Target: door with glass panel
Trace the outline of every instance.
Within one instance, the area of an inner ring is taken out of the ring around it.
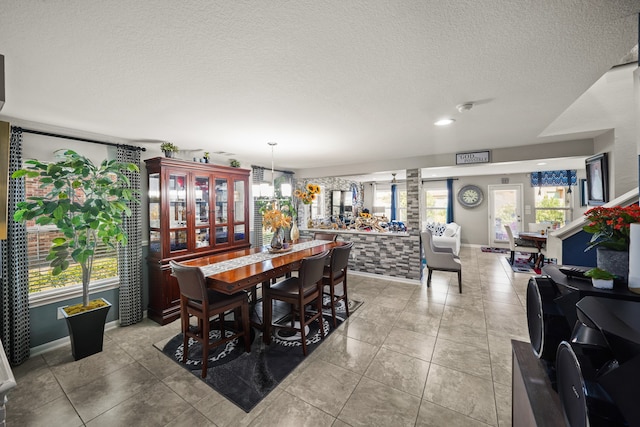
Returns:
[[[205,174],[201,175],[195,174],[193,189],[194,204],[193,202],[195,223],[194,224],[194,248],[203,250],[211,247],[211,231],[210,213],[211,199],[210,184],[211,180],[210,176]]]
[[[169,229],[168,250],[169,253],[179,253],[188,249],[188,234],[187,211],[187,193],[188,173],[171,171],[168,175],[167,198],[168,203],[169,219],[168,225]]]
[[[232,208],[233,226],[233,243],[244,242],[248,243],[249,225],[247,220],[248,216],[246,211],[247,207],[245,202],[246,198],[246,186],[244,177],[242,178],[233,180],[233,204]]]
[[[489,245],[500,244],[508,244],[509,240],[504,226],[509,224],[514,234],[524,231],[522,220],[523,204],[522,196],[523,188],[522,184],[507,184],[503,185],[488,185],[488,197]]]
[[[215,177],[215,199],[214,222],[215,238],[214,245],[219,246],[223,246],[230,243],[230,239],[229,206],[228,202],[229,190],[229,181],[225,178],[219,178]]]

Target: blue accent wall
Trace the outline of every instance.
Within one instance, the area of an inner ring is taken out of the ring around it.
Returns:
[[[584,231],[580,231],[574,235],[562,241],[562,260],[564,265],[572,265],[594,267],[596,266],[596,252],[595,248],[588,251],[584,251],[587,246],[591,238],[591,234]]]

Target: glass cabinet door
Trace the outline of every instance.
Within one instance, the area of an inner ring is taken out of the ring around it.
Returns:
[[[202,248],[211,246],[210,237],[210,211],[209,207],[210,199],[210,180],[208,176],[196,176],[194,181],[195,217],[195,244],[196,248]]]
[[[215,232],[215,244],[229,243],[228,210],[228,183],[227,179],[215,178],[215,225],[216,223]]]
[[[233,195],[234,199],[233,213],[234,217],[234,242],[246,240],[247,238],[246,234],[245,203],[246,197],[245,180],[234,180],[234,191]]]
[[[186,174],[174,173],[169,174],[168,192],[169,214],[169,229],[170,252],[185,250],[187,249],[187,234],[186,230],[187,224],[187,199],[186,184],[187,178]]]

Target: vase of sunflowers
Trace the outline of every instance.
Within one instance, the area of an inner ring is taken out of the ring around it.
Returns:
[[[307,183],[304,191],[298,189],[294,191],[294,196],[301,201],[306,205],[311,205],[317,197],[321,190],[320,186],[312,183]],[[308,223],[308,228],[313,228],[313,209],[310,208],[309,218]]]
[[[291,217],[287,216],[279,209],[273,206],[273,208],[264,212],[263,219],[263,225],[267,231],[273,231],[273,236],[271,242],[271,249],[282,249],[284,242],[284,228],[289,228],[291,225]]]

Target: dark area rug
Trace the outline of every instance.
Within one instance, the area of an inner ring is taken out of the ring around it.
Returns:
[[[508,253],[510,252],[509,249],[500,248],[490,247],[481,247],[481,251],[487,253]]]
[[[186,365],[182,363],[183,345],[182,332],[166,342],[166,340],[154,345],[175,362],[179,364],[241,408],[248,412],[266,396],[304,360],[299,335],[292,337],[290,331],[280,330],[274,327],[272,331],[272,341],[268,346],[263,343],[261,333],[252,327],[252,341],[250,354],[246,352],[241,338],[210,350],[206,379],[201,379],[202,351],[201,345],[194,341],[190,342]],[[317,320],[308,326],[307,339],[307,348],[309,355],[323,343]],[[333,332],[333,322],[330,311],[323,311],[323,328],[326,336]],[[344,305],[337,310],[338,326],[345,320]],[[350,301],[350,313],[358,308],[363,303],[358,301]],[[220,337],[219,328],[210,332],[210,338]],[[283,317],[278,323],[288,322],[289,318]],[[218,326],[216,321],[211,326]],[[229,322],[230,329],[234,323]]]

